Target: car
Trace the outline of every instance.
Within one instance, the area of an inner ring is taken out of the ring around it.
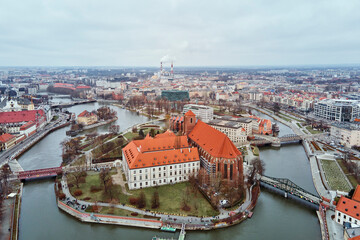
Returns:
[[[220,200],[219,202],[221,206],[225,206],[229,204],[229,201],[227,200]]]
[[[82,205],[81,208],[83,210],[85,210],[87,206],[86,205]]]

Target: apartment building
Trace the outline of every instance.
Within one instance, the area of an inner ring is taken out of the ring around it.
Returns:
[[[334,121],[343,122],[351,122],[358,118],[359,118],[360,112],[360,102],[356,100],[331,99],[326,99],[314,104],[314,115],[321,118]]]
[[[183,114],[184,114],[190,110],[196,115],[196,117],[204,122],[208,122],[214,119],[214,109],[211,107],[203,105],[191,104],[185,104],[183,110]]]

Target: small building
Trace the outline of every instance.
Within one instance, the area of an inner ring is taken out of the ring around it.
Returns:
[[[241,127],[245,129],[246,135],[247,136],[253,135],[252,134],[252,119],[243,117],[239,117],[225,116],[217,116],[216,119],[224,120],[228,121],[235,122],[241,125]]]
[[[6,133],[1,135],[0,136],[0,150],[3,151],[11,148],[15,146],[16,144],[16,137],[13,135]]]
[[[355,145],[359,146],[360,144],[360,126],[359,124],[341,123],[333,123],[330,129],[330,135],[334,138],[338,140],[341,144],[346,146],[347,147],[351,147]]]
[[[198,149],[189,145],[187,136],[176,136],[172,131],[168,131],[157,135],[153,138],[148,135],[142,140],[132,140],[127,146],[122,149],[123,169],[128,183],[129,189],[136,189],[176,183],[186,181],[188,180],[190,174],[194,174],[196,175],[200,168],[200,163]]]
[[[77,119],[77,123],[80,124],[87,126],[85,125],[90,125],[96,123],[98,121],[98,117],[95,113],[91,112],[89,112],[86,110],[85,110],[79,114]]]
[[[28,137],[32,135],[36,132],[36,124],[32,121],[30,121],[26,123],[20,127],[20,134],[24,134],[27,138]]]
[[[335,221],[340,224],[343,225],[348,222],[352,227],[360,227],[360,189],[359,185],[358,185],[351,199],[344,196],[343,197],[342,195],[337,204],[335,212]]]

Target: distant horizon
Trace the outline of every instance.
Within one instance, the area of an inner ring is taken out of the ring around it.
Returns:
[[[174,62],[174,69],[179,68],[283,68],[304,67],[308,68],[309,67],[360,67],[360,63],[353,63],[331,64],[296,64],[280,65],[282,64],[276,65],[218,65],[181,65],[177,66]],[[0,66],[0,68],[138,68],[160,68],[160,63],[158,66],[154,65],[147,65],[149,66],[143,65],[32,65],[10,65],[8,66],[4,65]],[[170,70],[170,65],[166,64],[163,64],[163,68],[167,69],[168,67]]]

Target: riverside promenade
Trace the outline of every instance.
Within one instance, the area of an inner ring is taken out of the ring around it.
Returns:
[[[209,217],[200,217],[168,214],[152,211],[142,210],[129,205],[121,204],[113,204],[101,202],[93,203],[79,200],[72,196],[68,188],[66,176],[63,176],[61,180],[62,190],[66,197],[67,201],[76,202],[81,205],[91,206],[97,205],[102,207],[117,208],[133,212],[152,218],[160,219],[155,221],[148,221],[149,219],[136,218],[99,214],[93,214],[99,221],[92,217],[87,213],[81,210],[70,207],[60,200],[58,200],[58,207],[81,221],[88,222],[111,224],[124,225],[149,228],[160,228],[163,224],[167,225],[168,224],[176,228],[181,229],[182,224],[186,224],[186,230],[210,230],[218,227],[212,222],[215,220],[227,220],[232,214],[238,215],[253,209],[251,195],[252,187],[246,191],[246,197],[244,203],[236,209],[232,211],[228,211],[220,208],[220,215]],[[247,214],[243,214],[243,220],[247,218]],[[222,225],[222,227],[230,226],[232,225]]]

